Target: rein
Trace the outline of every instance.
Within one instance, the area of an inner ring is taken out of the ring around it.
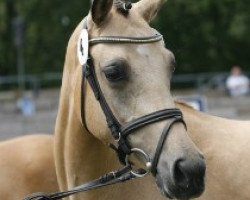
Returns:
[[[85,120],[84,113],[84,100],[83,96],[84,92],[85,80],[87,80],[94,94],[97,101],[99,102],[104,114],[106,118],[107,124],[117,144],[116,146],[112,144],[109,146],[116,151],[120,161],[124,166],[122,169],[108,173],[99,178],[76,187],[68,191],[48,194],[42,193],[35,193],[25,198],[24,200],[55,200],[70,196],[74,194],[106,186],[131,180],[137,178],[143,177],[150,172],[155,176],[157,172],[157,166],[165,140],[174,124],[178,123],[182,123],[186,129],[186,125],[183,119],[182,114],[180,110],[175,108],[169,109],[165,109],[154,112],[138,118],[122,125],[115,117],[104,96],[100,87],[95,71],[93,59],[90,54],[84,63],[81,63],[83,71],[82,84],[81,113],[83,125],[88,130]],[[169,120],[169,124],[164,129],[157,145],[154,157],[152,160],[143,150],[136,148],[131,148],[127,141],[127,137],[136,130],[156,122],[162,121],[163,120]],[[88,45],[96,45],[100,43],[113,44],[141,44],[152,43],[160,41],[163,39],[162,35],[157,34],[149,37],[131,37],[109,36],[105,36],[94,38],[87,40]],[[145,163],[146,169],[133,169],[133,164],[129,161],[128,156],[132,154],[139,154],[144,159]],[[84,47],[81,38],[80,39],[81,43],[79,47],[80,53],[84,55]],[[86,18],[84,24],[84,30],[87,32]]]
[[[73,195],[77,193],[88,191],[106,186],[115,184],[127,181],[136,178],[131,172],[131,166],[125,166],[125,167],[115,172],[111,172],[104,175],[99,178],[86,183],[76,187],[68,191],[48,194],[44,193],[35,193],[25,198],[24,200],[56,200],[64,198]]]

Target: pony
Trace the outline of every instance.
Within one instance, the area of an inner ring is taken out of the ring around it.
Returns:
[[[150,27],[149,23],[163,4],[164,0],[142,0],[133,4],[110,0],[94,0],[89,14],[77,27],[71,37],[68,44],[65,61],[58,114],[56,120],[54,150],[56,171],[60,190],[67,190],[97,177],[108,171],[118,168],[120,164],[114,151],[109,148],[110,144],[115,145],[122,141],[122,153],[126,154],[124,149],[131,153],[134,148],[138,149],[153,162],[147,162],[146,171],[152,171],[153,176],[148,176],[144,179],[134,180],[128,183],[120,184],[72,196],[68,199],[74,200],[81,199],[121,199],[161,199],[165,197],[183,199],[188,199],[200,196],[204,190],[205,171],[206,167],[204,158],[202,154],[189,137],[179,111],[175,110],[175,104],[170,92],[170,80],[174,68],[175,60],[173,53],[166,48],[158,32]],[[113,124],[131,124],[159,114],[161,110],[168,112],[174,111],[179,114],[177,118],[158,120],[132,131],[125,140]],[[133,153],[133,156],[123,155],[137,166],[146,164],[141,153]],[[90,70],[96,76],[95,80],[86,81],[83,76],[89,77]],[[88,40],[86,35],[89,35],[89,56],[86,55]],[[148,191],[157,188],[161,191],[148,194]],[[91,58],[91,66],[86,60],[87,56]],[[118,133],[114,139],[110,133]],[[78,50],[83,57],[79,60]]]
[[[32,135],[24,136],[9,140],[5,141],[1,141],[0,146],[0,155],[1,159],[0,164],[0,199],[9,200],[14,200],[21,199],[31,193],[33,193],[41,190],[45,192],[50,192],[58,190],[58,187],[55,169],[54,159],[53,152],[53,135],[44,135],[40,134],[38,135]]]

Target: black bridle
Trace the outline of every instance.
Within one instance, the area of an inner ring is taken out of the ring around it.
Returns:
[[[180,110],[175,108],[169,109],[165,109],[154,112],[138,118],[125,124],[120,124],[110,108],[100,87],[96,74],[93,59],[90,55],[87,62],[83,64],[82,69],[83,69],[82,84],[81,113],[83,125],[88,129],[85,121],[84,108],[84,92],[85,80],[87,80],[94,94],[96,99],[99,103],[106,118],[107,124],[117,145],[110,145],[117,153],[120,161],[125,167],[115,172],[111,172],[95,180],[89,182],[65,192],[54,193],[52,194],[36,193],[24,199],[29,200],[35,199],[38,200],[54,200],[59,199],[81,192],[125,181],[144,176],[150,171],[155,176],[157,172],[157,166],[161,153],[164,144],[167,136],[174,124],[181,123],[186,127],[185,123],[183,120],[182,114]],[[157,145],[154,157],[152,160],[143,150],[136,148],[131,148],[127,141],[128,136],[135,131],[143,127],[163,120],[168,120],[169,124],[164,129]],[[95,45],[101,43],[114,44],[141,44],[157,42],[162,40],[162,35],[157,34],[149,37],[131,37],[109,36],[93,38],[88,41],[89,45]],[[132,164],[127,157],[133,153],[140,154],[145,161],[146,169],[138,169],[136,170],[132,169]],[[83,28],[87,30],[86,19]]]
[[[131,148],[127,141],[127,137],[132,133],[138,129],[147,125],[160,121],[168,119],[172,119],[170,126],[175,123],[180,122],[184,123],[182,118],[182,114],[180,110],[175,108],[171,109],[165,109],[154,112],[133,120],[123,125],[117,120],[109,106],[103,94],[98,81],[95,71],[95,67],[93,63],[93,59],[90,58],[87,63],[87,64],[83,66],[83,75],[88,81],[89,85],[90,85],[95,96],[101,107],[106,118],[107,124],[112,134],[113,138],[117,141],[117,145],[111,145],[112,148],[116,150],[119,159],[122,164],[128,164],[126,161],[126,157],[132,153]],[[163,135],[160,140],[151,166],[149,162],[151,163],[151,159],[149,159],[149,156],[145,156],[146,153],[143,154],[146,159],[148,166],[151,170],[154,175],[156,174],[156,168],[162,148],[164,142],[168,133],[168,131],[163,133]],[[84,108],[82,111],[82,121],[84,121]],[[99,39],[99,44],[107,40]],[[157,34],[155,37],[149,37],[155,39],[160,38]],[[113,37],[106,37],[111,41]],[[82,80],[83,83],[86,80]],[[97,41],[97,39],[94,40]]]

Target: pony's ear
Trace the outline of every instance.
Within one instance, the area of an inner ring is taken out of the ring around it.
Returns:
[[[141,0],[135,4],[135,6],[137,9],[137,10],[143,17],[147,22],[150,22],[154,17],[157,13],[158,11],[166,1],[167,0]]]
[[[92,4],[91,13],[93,22],[98,25],[102,23],[105,20],[112,8],[113,2],[113,0],[91,0]]]

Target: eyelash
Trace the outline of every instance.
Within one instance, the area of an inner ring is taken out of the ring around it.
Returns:
[[[124,72],[120,69],[118,68],[120,67],[110,66],[109,69],[104,70],[104,73],[107,80],[111,82],[116,82],[123,79],[125,77]]]

